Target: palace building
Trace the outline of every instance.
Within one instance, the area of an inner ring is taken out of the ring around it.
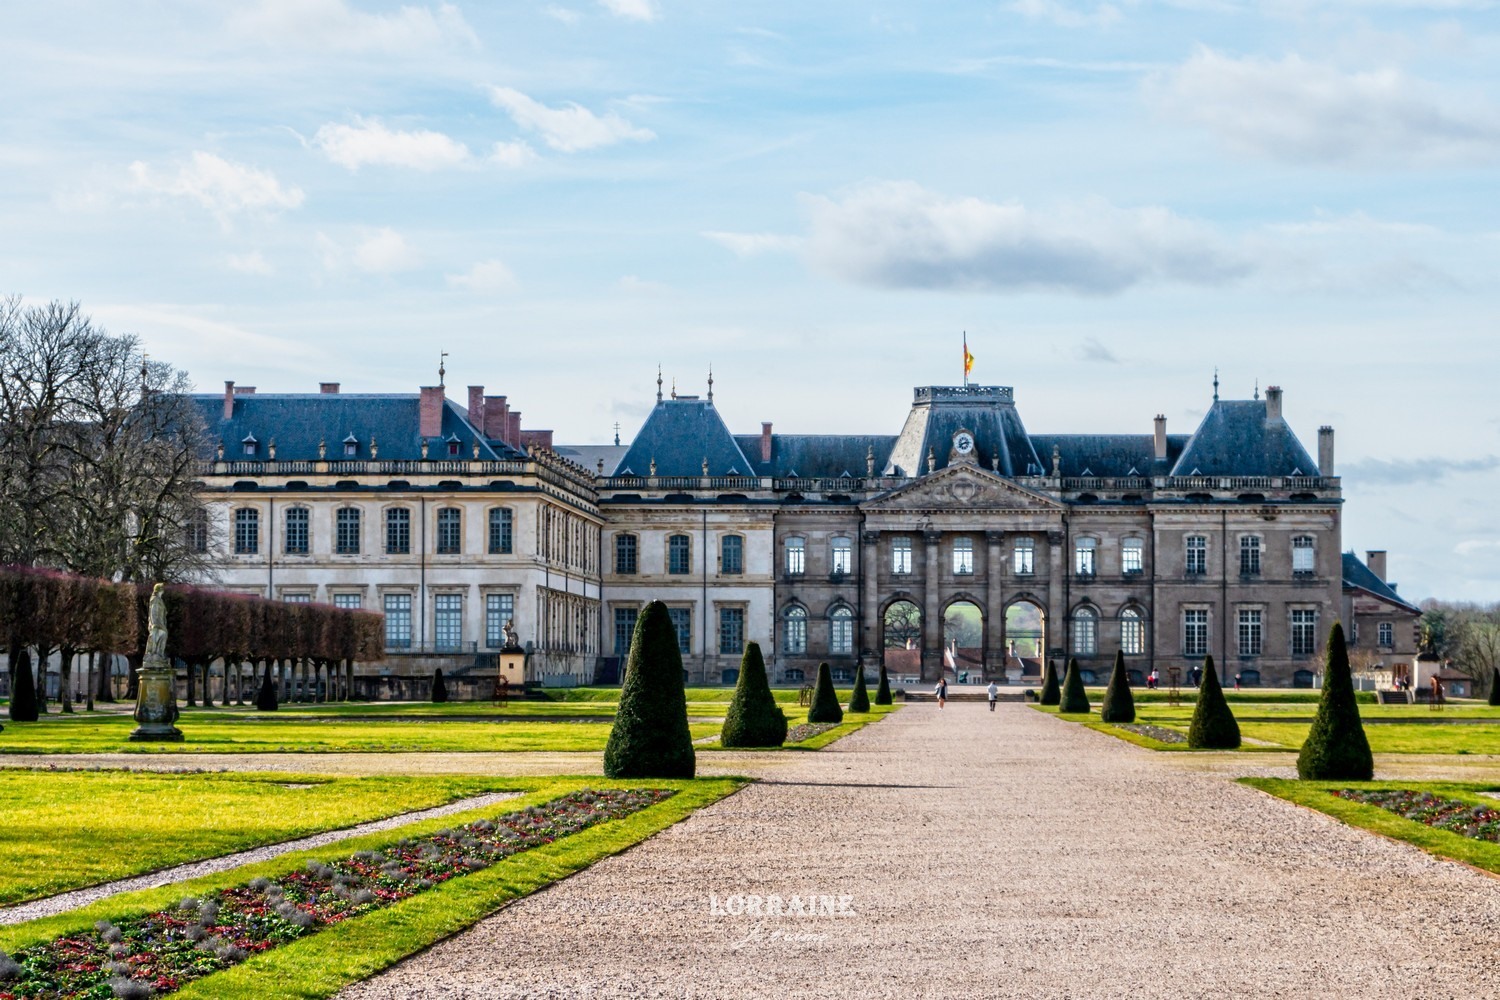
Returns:
[[[897,433],[846,435],[733,434],[708,396],[663,395],[659,378],[656,403],[633,440],[606,445],[554,446],[549,431],[526,430],[507,399],[473,385],[461,406],[440,385],[412,394],[351,395],[329,382],[316,394],[262,394],[227,382],[224,394],[198,397],[216,454],[205,458],[203,479],[212,514],[196,543],[223,551],[218,582],[229,589],[382,611],[391,658],[447,655],[481,671],[511,619],[530,650],[528,677],[552,685],[614,680],[643,602],[660,598],[670,609],[691,683],[731,683],[746,641],[760,642],[775,682],[808,680],[823,660],[843,679],[885,663],[897,678],[932,680],[941,673],[1028,682],[1044,658],[1072,657],[1101,680],[1119,648],[1133,672],[1188,670],[1212,653],[1225,675],[1247,684],[1312,685],[1330,622],[1357,612],[1378,653],[1397,654],[1412,642],[1416,610],[1383,581],[1384,558],[1369,567],[1341,549],[1341,484],[1334,471],[1334,430],[1319,428],[1315,459],[1289,427],[1278,387],[1251,401],[1218,399],[1190,434],[1170,434],[1161,415],[1137,433],[1059,435],[1028,432],[1010,386],[920,386]]]

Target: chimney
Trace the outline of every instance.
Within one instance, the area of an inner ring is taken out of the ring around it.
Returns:
[[[223,419],[226,421],[233,419],[234,403],[234,395],[235,385],[234,381],[226,380],[225,385],[223,404]]]
[[[1319,427],[1318,446],[1318,461],[1319,475],[1326,478],[1331,478],[1335,476],[1334,465],[1334,429],[1330,426]]]
[[[483,431],[486,438],[493,440],[504,440],[508,409],[507,396],[485,396],[484,419],[484,426]]]
[[[1154,459],[1159,462],[1165,462],[1168,456],[1167,449],[1166,417],[1159,413],[1154,419]]]
[[[773,424],[770,422],[763,422],[762,427],[760,445],[760,454],[762,463],[770,463],[772,454],[772,430]]]
[[[512,447],[520,449],[524,447],[521,438],[521,412],[512,410],[506,413],[506,431],[502,439]]]
[[[423,438],[431,438],[440,436],[445,395],[444,386],[425,386],[420,388],[419,427],[419,436]]]
[[[340,383],[336,382],[320,382],[320,394],[338,394],[340,391]]]
[[[1266,415],[1266,421],[1278,420],[1282,418],[1282,389],[1278,386],[1268,386],[1265,393]]]
[[[1383,550],[1367,550],[1366,555],[1366,563],[1371,572],[1382,581],[1386,581],[1387,569],[1387,552]]]
[[[470,424],[483,434],[485,426],[484,416],[486,405],[483,386],[468,386],[468,415]]]

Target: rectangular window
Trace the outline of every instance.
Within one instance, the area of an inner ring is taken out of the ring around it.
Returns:
[[[334,594],[333,601],[335,607],[350,610],[358,610],[362,608],[362,596],[357,593],[349,593],[345,594]]]
[[[1393,624],[1389,622],[1379,622],[1377,632],[1378,645],[1382,648],[1389,649],[1394,647],[1394,641]]]
[[[489,512],[489,525],[488,550],[489,554],[511,554],[513,547],[513,512],[508,508],[492,508]]]
[[[1122,570],[1127,575],[1138,575],[1143,573],[1144,567],[1144,545],[1142,539],[1128,538],[1122,542]]]
[[[408,508],[391,508],[386,511],[386,538],[385,549],[387,554],[409,554],[411,545],[411,514]]]
[[[623,658],[628,656],[639,613],[638,608],[628,607],[615,607],[613,616],[614,640],[614,655]]]
[[[307,593],[287,593],[283,595],[283,603],[300,604],[306,604],[311,603],[311,595]]]
[[[851,539],[844,537],[834,537],[831,542],[832,574],[836,576],[845,576],[852,572],[852,544]]]
[[[1035,540],[1030,538],[1019,538],[1015,540],[1013,552],[1013,565],[1015,574],[1021,576],[1034,575]]]
[[[1208,611],[1204,609],[1190,609],[1183,612],[1183,644],[1182,651],[1185,656],[1201,657],[1209,654],[1208,635]]]
[[[1081,577],[1091,577],[1095,575],[1096,569],[1096,540],[1091,538],[1079,538],[1075,544],[1075,573]]]
[[[206,554],[208,550],[209,526],[207,512],[200,509],[192,512],[185,527],[186,539],[187,550],[196,554]]]
[[[309,527],[309,510],[304,507],[293,507],[288,509],[285,514],[284,537],[284,553],[290,555],[306,555],[309,551],[310,532]]]
[[[1258,576],[1261,571],[1261,541],[1260,536],[1246,535],[1240,537],[1240,572],[1242,576]]]
[[[955,538],[953,545],[953,572],[958,575],[972,575],[974,571],[973,546],[972,539],[966,538]]]
[[[1290,614],[1291,636],[1291,652],[1294,657],[1307,657],[1316,653],[1317,611],[1310,609],[1293,609]]]
[[[241,508],[235,512],[235,554],[258,554],[259,520],[259,512],[251,508]]]
[[[1262,612],[1257,609],[1241,609],[1238,614],[1238,644],[1240,656],[1259,656],[1262,652],[1263,631],[1262,626]]]
[[[1315,571],[1315,544],[1312,536],[1297,536],[1292,542],[1292,567],[1294,575],[1312,576]]]
[[[910,538],[898,537],[892,540],[892,572],[900,576],[912,573],[912,544]]]
[[[745,613],[743,608],[720,608],[719,613],[719,654],[724,655],[740,655],[744,650],[745,643],[744,634]]]
[[[514,619],[514,595],[510,594],[486,594],[485,620],[486,644],[488,648],[495,649],[503,647],[505,642],[504,626]]]
[[[462,594],[439,594],[434,597],[434,650],[438,652],[460,652],[462,640]]]
[[[743,537],[738,535],[726,535],[721,538],[720,572],[725,575],[739,575],[743,573]]]
[[[1185,572],[1189,575],[1205,575],[1207,571],[1207,537],[1199,535],[1186,536],[1185,545]]]
[[[388,594],[383,597],[386,633],[386,648],[391,649],[403,649],[410,648],[412,641],[412,633],[411,594]]]
[[[361,513],[359,509],[346,507],[338,510],[336,516],[336,554],[358,554],[360,550]]]
[[[461,511],[456,508],[442,508],[437,513],[437,527],[436,550],[437,554],[459,554],[463,548],[461,535],[462,519]]]
[[[805,571],[805,539],[799,538],[786,538],[786,572],[790,575],[802,575]]]
[[[680,653],[687,654],[691,653],[692,633],[692,613],[690,608],[669,608],[668,613],[678,637]]]
[[[637,536],[629,534],[616,535],[615,542],[615,572],[620,575],[635,575],[638,571],[638,541]]]
[[[672,535],[668,541],[669,547],[668,570],[669,574],[684,575],[691,572],[691,538],[686,535]]]

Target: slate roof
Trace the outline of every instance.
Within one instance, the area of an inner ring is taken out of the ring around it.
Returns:
[[[761,437],[757,435],[739,435],[734,438],[744,454],[754,461],[754,474],[782,478],[794,476],[805,478],[837,478],[846,475],[863,478],[867,471],[867,456],[872,449],[877,473],[885,468],[896,437],[889,435],[800,435],[772,434],[771,461],[761,462]]]
[[[609,476],[613,475],[621,460],[628,451],[628,445],[556,445],[553,449],[557,454],[574,462],[592,473],[598,473],[599,463],[603,463],[603,475]]]
[[[1398,595],[1386,582],[1381,580],[1354,552],[1344,552],[1342,556],[1342,582],[1345,589],[1353,588],[1363,590],[1378,598],[1405,608],[1413,612],[1420,613],[1420,609]]]
[[[344,459],[343,442],[351,433],[359,444],[358,459],[369,459],[369,445],[373,435],[378,447],[379,460],[420,460],[422,443],[418,434],[420,398],[417,394],[364,394],[342,393],[290,394],[255,393],[235,396],[232,419],[223,420],[223,395],[194,395],[204,419],[211,450],[222,440],[227,460],[267,460],[269,442],[276,441],[278,461],[317,461],[319,440],[326,442],[328,460]],[[430,441],[429,458],[447,458],[447,441],[457,439],[461,458],[472,458],[474,441],[479,439],[481,460],[525,458],[523,454],[497,441],[487,441],[467,422],[465,409],[445,399],[440,435]],[[246,436],[253,436],[260,445],[256,456],[244,456],[241,445]]]
[[[703,462],[707,459],[710,476],[755,475],[756,471],[719,416],[711,401],[694,397],[679,397],[658,401],[615,470],[616,475],[649,476],[653,460],[657,475],[663,477],[696,477],[702,474]]]
[[[1031,441],[1046,473],[1050,475],[1054,445],[1059,449],[1061,463],[1061,474],[1065,477],[1119,477],[1134,476],[1149,477],[1158,473],[1154,456],[1155,446],[1153,435],[1093,434],[1072,434],[1068,435],[1031,435]],[[1159,474],[1164,474],[1178,458],[1190,439],[1190,435],[1167,435],[1167,459]]]
[[[1268,419],[1266,400],[1216,400],[1188,442],[1170,473],[1175,476],[1318,476],[1318,465],[1302,445],[1283,418]]]
[[[961,428],[972,432],[975,439],[974,459],[983,468],[996,470],[1001,475],[1009,477],[1041,473],[1043,468],[1014,404],[1010,401],[1009,390],[1002,387],[973,387],[974,397],[957,396],[957,387],[928,387],[920,390],[883,471],[888,475],[915,477],[927,474],[927,456],[931,451],[935,470],[947,467],[954,437]],[[1006,394],[1002,402],[997,396],[1002,392]],[[988,399],[977,395],[990,392]]]

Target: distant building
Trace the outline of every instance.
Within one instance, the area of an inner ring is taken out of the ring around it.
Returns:
[[[1354,552],[1343,553],[1343,598],[1341,615],[1352,658],[1363,661],[1368,669],[1391,671],[1393,678],[1412,680],[1411,662],[1420,649],[1420,608],[1398,595],[1395,584],[1386,580],[1386,551],[1370,550],[1362,562]]]

